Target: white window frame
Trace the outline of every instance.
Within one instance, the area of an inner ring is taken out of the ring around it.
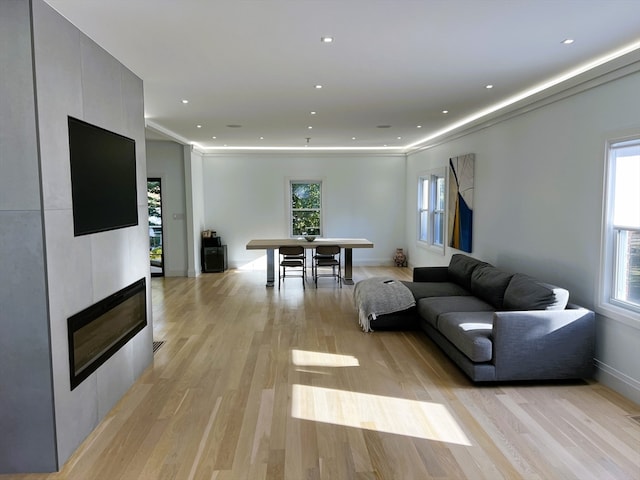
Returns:
[[[308,178],[288,177],[286,180],[286,196],[285,200],[287,205],[287,230],[290,238],[297,238],[301,236],[293,233],[293,215],[295,210],[292,207],[292,185],[301,183],[314,184],[320,184],[320,206],[319,210],[320,214],[319,237],[324,236],[324,210],[325,182],[323,178]]]
[[[444,255],[447,238],[446,239],[447,185],[447,172],[446,168],[439,168],[419,173],[418,177],[417,236],[417,240],[418,246],[432,250]],[[442,188],[444,189],[442,203],[438,206],[437,188],[438,180],[442,181]],[[437,217],[441,217],[441,242],[435,236]],[[425,192],[425,182],[427,187]]]
[[[621,238],[626,232],[638,230],[638,225],[618,225],[614,223],[615,178],[616,158],[613,152],[620,147],[640,145],[640,132],[634,135],[607,141],[605,151],[604,194],[602,228],[602,236],[600,270],[600,280],[598,284],[598,300],[597,305],[599,312],[609,317],[636,328],[640,328],[640,306],[616,299],[616,280],[624,267],[618,261],[620,257],[618,250]],[[640,178],[638,187],[640,189]]]

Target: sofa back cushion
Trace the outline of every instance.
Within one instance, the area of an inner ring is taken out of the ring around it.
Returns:
[[[540,310],[563,309],[566,307],[569,297],[569,292],[565,289],[540,282],[533,278],[523,274],[515,274],[509,283],[505,292],[503,305],[505,310]]]
[[[568,304],[569,296],[569,291],[563,288],[559,287],[549,284],[545,283],[541,283],[543,286],[552,290],[554,297],[554,301],[548,305],[545,309],[548,310],[564,310]]]
[[[449,279],[469,291],[471,290],[471,275],[476,268],[481,265],[490,265],[477,259],[461,254],[454,254],[451,259],[447,271]]]
[[[474,269],[471,278],[471,290],[472,294],[484,300],[492,305],[500,311],[503,307],[503,302],[506,290],[513,276],[513,274],[502,271],[490,265],[481,265]]]

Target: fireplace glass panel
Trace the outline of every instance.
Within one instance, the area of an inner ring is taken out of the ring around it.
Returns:
[[[71,390],[78,385],[141,330],[146,326],[146,283],[144,278],[138,281],[77,314],[68,319],[71,386]]]

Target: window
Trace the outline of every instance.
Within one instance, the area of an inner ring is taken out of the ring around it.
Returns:
[[[608,144],[606,196],[605,200],[603,264],[603,302],[605,307],[612,306],[630,314],[633,318],[640,319],[640,266],[640,138],[630,140],[620,141]]]
[[[322,181],[305,181],[291,180],[289,192],[290,204],[290,236],[314,235],[322,236]]]
[[[438,249],[444,253],[445,237],[445,213],[446,209],[445,170],[441,169],[419,177],[418,194],[419,200],[418,231],[419,233],[418,240]]]

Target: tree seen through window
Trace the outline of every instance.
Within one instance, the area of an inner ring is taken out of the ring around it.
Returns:
[[[292,181],[290,184],[291,202],[291,236],[312,235],[322,235],[321,220],[321,182],[315,181]]]

